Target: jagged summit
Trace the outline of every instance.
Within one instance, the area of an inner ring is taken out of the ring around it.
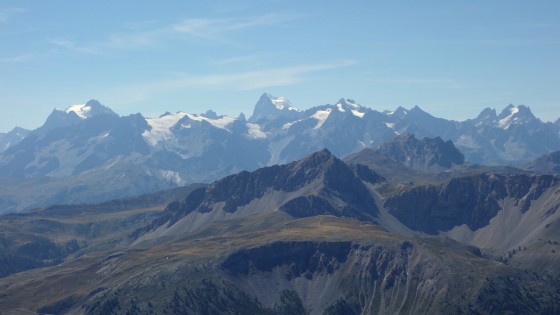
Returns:
[[[401,106],[399,106],[396,110],[388,113],[392,117],[401,119],[408,115],[408,110]]]
[[[111,109],[103,105],[98,101],[93,99],[84,104],[71,105],[64,110],[67,114],[73,113],[79,117],[79,118],[84,119],[90,118],[95,116],[103,114],[116,115]]]
[[[208,110],[203,114],[200,115],[211,119],[218,119],[219,117],[217,113],[215,111],[211,110]]]
[[[528,123],[537,119],[531,111],[529,107],[523,105],[519,105],[515,106],[511,104],[505,108],[500,114],[497,118],[498,119],[497,124],[500,128],[506,129],[515,124],[521,124]]]
[[[295,117],[299,112],[288,100],[282,97],[275,97],[267,93],[264,93],[256,104],[254,108],[253,115],[249,118],[249,122],[256,122],[262,120],[274,120],[278,118],[284,117],[291,118]]]
[[[393,160],[398,161],[413,169],[422,170],[431,170],[435,168],[449,168],[455,165],[460,165],[464,163],[465,159],[464,155],[455,147],[451,141],[444,142],[440,137],[418,139],[412,134],[405,133],[396,137],[392,140],[381,145],[376,151]]]
[[[487,107],[479,114],[475,120],[475,121],[484,123],[488,123],[493,122],[497,120],[497,114],[495,109]]]
[[[74,125],[86,119],[92,118],[92,117],[105,114],[117,117],[118,115],[109,108],[101,104],[99,101],[93,99],[84,104],[80,104],[72,105],[63,110],[55,108],[51,113],[43,125],[43,126],[38,129],[39,132],[45,132],[52,129]]]
[[[346,99],[342,98],[336,103],[335,107],[336,106],[339,112],[350,112],[355,116],[362,118],[364,116],[365,112],[367,109],[351,99]]]

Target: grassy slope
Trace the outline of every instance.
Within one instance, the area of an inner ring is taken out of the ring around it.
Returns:
[[[305,307],[308,311],[317,297],[308,291],[314,280],[324,284],[325,288],[333,288],[328,275],[315,273],[311,282],[302,277],[288,281],[282,278],[288,266],[277,266],[275,279],[283,279],[280,284],[259,282],[272,274],[256,271],[254,278],[250,275],[235,277],[225,274],[220,264],[230,255],[244,249],[257,248],[280,242],[351,242],[361,246],[354,254],[363,258],[348,258],[347,263],[339,265],[332,278],[347,282],[336,283],[336,289],[327,292],[344,300],[332,307],[360,307],[364,310],[369,304],[355,297],[362,294],[376,305],[385,305],[385,310],[442,311],[451,300],[460,310],[467,311],[469,304],[480,298],[480,293],[487,289],[491,282],[500,283],[501,276],[514,275],[518,277],[519,271],[495,261],[483,259],[472,254],[472,250],[446,238],[405,238],[384,231],[377,226],[356,221],[325,216],[294,220],[278,213],[265,216],[215,224],[196,234],[139,245],[134,248],[116,247],[110,250],[91,252],[53,267],[31,270],[0,279],[0,310],[14,310],[20,308],[35,310],[47,306],[68,310],[97,312],[112,310],[120,312],[137,308],[146,312],[151,308],[161,311],[168,310],[175,295],[177,310],[193,310],[200,303],[218,303],[208,300],[212,294],[223,295],[223,307],[234,307],[242,299],[247,310],[253,307],[260,313],[274,312],[275,304],[265,304],[266,299],[277,301],[278,307]],[[377,264],[378,278],[370,279],[360,266],[367,263]],[[254,283],[273,288],[270,294],[261,296],[259,301],[254,300],[260,293],[250,289]],[[404,261],[402,255],[402,245],[409,241],[413,249]],[[299,299],[281,302],[283,296],[293,291]],[[227,295],[237,297],[228,303]],[[199,297],[192,301],[187,298],[192,295]],[[370,312],[380,311],[370,305]],[[359,289],[359,282],[363,282],[366,287]],[[534,279],[526,279],[527,283],[534,283]],[[462,285],[469,282],[468,288]]]

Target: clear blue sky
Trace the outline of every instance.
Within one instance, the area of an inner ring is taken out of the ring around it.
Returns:
[[[6,132],[17,125],[28,128],[38,128],[54,107],[63,108],[95,98],[121,115],[140,112],[147,116],[156,116],[168,111],[203,112],[211,108],[222,114],[237,115],[242,111],[249,116],[259,96],[264,92],[290,99],[295,106],[303,108],[335,102],[341,97],[352,98],[361,104],[379,110],[418,105],[436,116],[460,120],[476,116],[486,106],[501,109],[511,103],[528,105],[544,122],[560,117],[560,1],[274,1],[270,0],[234,1],[22,1],[1,0],[0,8],[0,131]]]

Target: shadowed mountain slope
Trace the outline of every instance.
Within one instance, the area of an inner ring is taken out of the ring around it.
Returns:
[[[297,218],[326,214],[369,221],[374,221],[378,215],[376,202],[370,190],[366,187],[366,183],[374,184],[385,180],[363,165],[350,167],[326,150],[323,150],[312,154],[301,160],[287,164],[262,168],[253,172],[244,172],[226,177],[208,186],[194,191],[182,202],[175,202],[169,205],[165,211],[165,215],[151,226],[152,234],[141,238],[151,238],[197,230],[213,222],[249,216],[276,211],[280,211]]]

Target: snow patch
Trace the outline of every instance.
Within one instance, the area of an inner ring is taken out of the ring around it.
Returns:
[[[291,122],[285,123],[282,127],[282,129],[286,130],[287,129],[288,129],[298,121],[293,121],[295,122]]]
[[[348,99],[346,101],[346,104],[353,108],[354,109],[360,109],[363,107],[352,100]]]
[[[338,102],[337,107],[340,112],[345,112],[346,110],[341,106],[343,105],[339,103]]]
[[[515,114],[519,112],[519,108],[515,106],[516,107],[513,107],[509,108],[510,112],[510,114],[504,118],[498,121],[499,128],[500,127],[504,129],[508,129],[513,122],[513,121],[517,120],[517,117],[514,117]]]
[[[228,130],[227,127],[237,119],[227,116],[222,116],[216,119],[209,118],[201,115],[189,114],[182,112],[177,112],[179,113],[165,115],[158,118],[148,118],[146,120],[151,129],[146,131],[142,134],[145,140],[152,145],[156,144],[160,141],[164,141],[173,138],[173,134],[171,130],[179,121],[185,117],[185,116],[194,121],[205,121],[217,128]],[[181,124],[181,127],[187,129],[192,128],[192,124]]]
[[[386,123],[384,123],[388,128],[393,129],[395,124],[395,123],[384,122]]]
[[[363,118],[363,117],[365,113],[359,111],[354,109],[351,110],[351,111],[354,116],[361,118]]]
[[[170,129],[178,123],[178,121],[185,117],[188,114],[181,112],[177,112],[179,113],[166,115],[158,118],[150,118],[146,119],[147,123],[151,128],[150,130],[146,130],[142,135],[146,141],[152,145],[154,145],[161,141],[169,139],[172,137],[172,133]]]
[[[72,105],[68,107],[65,111],[67,113],[73,112],[79,117],[82,119],[87,119],[89,116],[89,112],[91,111],[91,107],[89,105],[83,104],[75,104],[77,105]]]
[[[228,130],[226,127],[236,120],[235,118],[227,116],[222,116],[216,119],[212,119],[207,117],[202,116],[193,114],[186,114],[189,118],[190,119],[196,121],[206,121],[215,127]]]
[[[269,98],[276,108],[280,110],[284,110],[285,109],[293,111],[297,111],[298,110],[294,107],[292,105],[288,100],[283,97],[273,97],[269,95]]]
[[[262,131],[260,126],[258,124],[248,123],[246,125],[248,129],[248,134],[250,138],[257,139],[263,139],[267,137],[266,133]]]
[[[479,149],[480,147],[480,145],[474,140],[472,136],[468,135],[461,135],[455,142],[456,146],[469,148],[472,149]]]
[[[169,170],[159,170],[159,176],[163,179],[169,182],[171,182],[177,185],[183,185],[185,182],[181,177],[179,173],[175,171]]]
[[[314,129],[318,129],[322,127],[322,126],[329,116],[332,110],[331,108],[327,108],[326,110],[318,110],[315,114],[310,117],[318,120],[318,122]]]

